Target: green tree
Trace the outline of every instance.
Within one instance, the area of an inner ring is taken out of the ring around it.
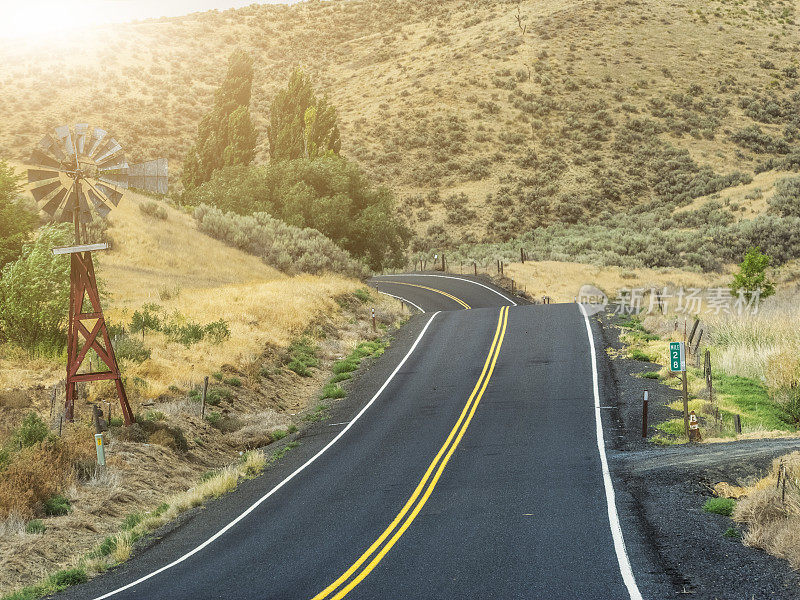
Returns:
[[[767,279],[766,271],[772,259],[757,247],[750,247],[740,265],[739,272],[735,274],[731,286],[732,293],[738,295],[741,291],[749,301],[755,292],[759,291],[759,298],[764,299],[775,294],[775,287],[773,282]]]
[[[257,135],[249,112],[253,74],[253,59],[249,54],[241,50],[236,50],[229,58],[226,78],[215,93],[215,101],[213,109],[203,117],[198,127],[197,140],[186,156],[182,174],[182,182],[186,190],[194,189],[209,179],[215,170],[229,166],[250,164],[254,158]]]
[[[357,165],[339,157],[322,158],[279,161],[260,166],[226,168],[216,172],[210,181],[185,195],[184,203],[197,206],[204,204],[243,215],[265,212],[294,227],[316,229],[355,257],[364,259],[375,271],[387,266],[402,266],[403,254],[412,234],[398,217],[394,197],[390,190],[382,187],[374,188]]]
[[[39,350],[57,352],[63,349],[66,339],[66,323],[68,315],[70,264],[67,256],[54,256],[50,250],[54,247],[67,245],[73,241],[70,225],[60,224],[42,226],[35,240],[24,245],[21,256],[4,267],[0,279],[0,336],[32,352]]]
[[[0,270],[6,264],[17,259],[21,253],[24,244],[38,224],[38,218],[36,212],[27,206],[21,197],[21,176],[16,174],[13,169],[4,161],[0,160]]]
[[[319,98],[314,94],[310,77],[298,68],[291,75],[287,88],[277,93],[270,107],[270,124],[268,130],[268,138],[271,161],[291,160],[302,158],[312,158],[340,154],[341,144],[337,111],[328,101],[326,97]]]

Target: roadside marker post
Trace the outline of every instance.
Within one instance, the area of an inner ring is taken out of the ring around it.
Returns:
[[[681,372],[682,376],[683,405],[684,411],[684,417],[685,435],[690,440],[690,423],[688,407],[688,388],[686,368],[685,342],[670,342],[669,346],[670,356],[670,372]]]
[[[699,428],[699,422],[694,410],[691,410],[689,418],[689,423],[690,433],[689,440],[693,442],[698,442],[702,440]]]
[[[371,313],[372,323],[373,331],[377,331],[376,325],[376,321],[375,310],[376,309],[372,308]]]
[[[97,461],[99,466],[105,466],[106,462],[105,457],[103,436],[100,432],[94,435],[96,444],[97,457]]]
[[[645,390],[643,396],[642,422],[642,438],[647,438],[648,428],[648,392],[649,391]]]

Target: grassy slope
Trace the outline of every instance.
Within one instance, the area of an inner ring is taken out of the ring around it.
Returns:
[[[258,58],[252,108],[260,133],[259,160],[267,159],[266,126],[270,99],[295,65],[304,64],[340,109],[345,150],[384,181],[410,195],[434,189],[467,192],[470,207],[486,219],[496,215],[495,201],[486,200],[486,193],[496,193],[505,174],[521,172],[515,162],[529,146],[543,155],[550,153],[567,161],[562,174],[547,184],[551,199],[576,191],[601,194],[609,170],[624,170],[625,159],[610,148],[615,134],[627,119],[649,117],[669,130],[659,135],[719,172],[748,171],[765,156],[737,147],[728,136],[753,122],[738,106],[739,98],[768,90],[786,98],[792,82],[782,74],[799,48],[794,3],[788,0],[700,1],[631,0],[623,4],[602,0],[572,3],[559,0],[521,2],[521,16],[528,28],[524,37],[516,24],[516,3],[491,0],[480,2],[409,0],[337,0],[286,7],[260,6],[103,28],[88,38],[83,34],[33,44],[7,43],[0,50],[4,65],[0,106],[6,116],[0,136],[0,154],[24,155],[46,129],[63,122],[90,121],[111,129],[135,159],[167,155],[174,175],[224,72],[224,57],[236,46],[247,48]],[[446,220],[444,207],[431,203],[422,210],[403,208],[420,235]],[[473,223],[448,226],[454,237],[485,235],[485,227]],[[693,84],[701,86],[688,109],[671,95],[687,93]],[[508,217],[519,213],[524,225],[533,222],[520,205],[500,208]],[[654,102],[664,102],[672,117],[655,116]],[[760,125],[764,131],[780,137],[782,125]],[[512,106],[524,93],[533,100],[522,109]],[[643,200],[638,195],[610,201],[627,204]]]

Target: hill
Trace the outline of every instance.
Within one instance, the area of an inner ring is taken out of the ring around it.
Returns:
[[[341,112],[343,153],[363,164],[377,179],[400,191],[405,200],[401,210],[420,236],[416,248],[508,238],[539,224],[582,221],[653,201],[674,207],[738,184],[747,184],[757,171],[792,165],[798,134],[797,52],[800,48],[795,2],[788,0],[675,0],[544,2],[388,0],[335,0],[284,6],[257,6],[107,27],[40,42],[5,43],[0,50],[5,66],[0,106],[6,116],[0,138],[0,154],[23,155],[52,125],[83,120],[101,124],[114,132],[135,159],[168,155],[173,178],[224,73],[226,55],[239,46],[256,57],[252,111],[260,133],[258,160],[267,160],[266,127],[270,100],[297,64],[304,66]]]

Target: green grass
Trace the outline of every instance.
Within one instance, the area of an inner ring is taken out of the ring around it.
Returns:
[[[223,379],[223,374],[220,372],[216,372],[212,375],[214,379],[218,381],[222,381]]]
[[[731,516],[736,503],[735,499],[714,497],[716,498],[710,498],[704,503],[703,508],[704,511],[725,516]]]
[[[352,294],[363,303],[366,303],[372,300],[372,297],[370,293],[367,289],[362,288],[357,290]]]
[[[124,520],[121,526],[123,530],[129,530],[135,527],[143,520],[144,516],[143,514],[136,512],[128,515]]]
[[[327,383],[323,388],[321,396],[322,399],[338,399],[346,397],[346,391],[337,384],[331,383]]]
[[[741,532],[737,528],[733,527],[729,527],[723,532],[723,536],[728,538],[741,539]]]
[[[299,443],[301,442],[293,441],[287,444],[282,448],[273,453],[272,458],[273,462],[279,460],[287,453],[301,444]]]
[[[41,534],[46,531],[46,527],[41,520],[36,519],[28,522],[25,527],[25,532],[29,534]]]
[[[115,551],[117,546],[117,541],[115,536],[108,536],[89,553],[89,557],[94,558],[101,558],[109,555]]]
[[[271,432],[271,436],[275,442],[282,439],[287,436],[287,432],[284,430],[278,429]]]
[[[637,348],[631,348],[628,353],[630,359],[646,362],[652,362],[651,358],[648,354]]]
[[[46,516],[62,516],[68,514],[71,510],[71,503],[65,496],[58,494],[46,500],[43,504],[43,509]]]
[[[321,403],[311,412],[303,416],[301,420],[308,422],[313,422],[323,420],[327,417],[328,404]]]
[[[236,387],[241,387],[242,383],[240,379],[236,377],[231,377],[224,380],[224,383],[229,386]]]
[[[314,368],[319,365],[319,361],[317,357],[318,350],[318,346],[311,341],[308,337],[304,336],[291,343],[288,349],[288,356],[287,367],[298,375],[306,377],[311,375],[309,368]]]
[[[781,406],[771,399],[765,385],[753,379],[714,372],[713,379],[715,393],[719,396],[724,396],[722,403],[732,405],[741,416],[743,426],[756,426],[771,430],[796,431],[791,418]],[[730,410],[721,410],[723,418],[732,422],[734,411]]]
[[[88,576],[84,568],[72,568],[58,571],[52,574],[43,581],[37,584],[29,586],[15,592],[2,597],[2,600],[36,600],[44,596],[67,589],[69,586],[79,584],[88,581]]]
[[[641,376],[642,378],[649,379],[657,380],[661,378],[659,372],[655,371],[647,371],[649,372],[642,373]]]
[[[657,424],[656,429],[661,432],[668,435],[680,437],[685,436],[685,425],[682,417],[680,418],[674,418]]]

